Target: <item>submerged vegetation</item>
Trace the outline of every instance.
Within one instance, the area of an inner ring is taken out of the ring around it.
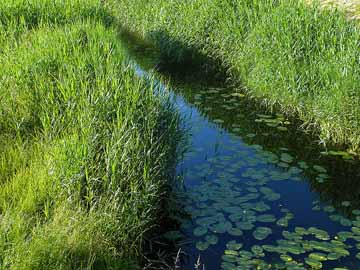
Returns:
[[[167,95],[154,90],[154,82],[136,77],[132,66],[127,60],[111,17],[104,10],[99,1],[54,1],[50,0],[20,1],[3,1],[0,6],[0,258],[0,269],[131,269],[138,266],[144,238],[156,225],[162,210],[162,199],[173,175],[176,158],[176,149],[179,138],[178,117]]]
[[[285,113],[298,116],[311,130],[316,130],[324,143],[330,142],[339,145],[347,145],[353,151],[359,153],[360,139],[360,52],[359,48],[360,36],[360,29],[355,22],[347,20],[345,14],[339,10],[320,9],[316,1],[311,5],[299,0],[245,0],[224,1],[220,0],[173,1],[161,0],[115,0],[107,2],[124,27],[131,31],[138,33],[155,44],[160,50],[165,60],[184,62],[196,55],[201,55],[206,65],[215,65],[226,70],[228,78],[246,90],[249,95],[259,98],[270,108],[279,108]]]

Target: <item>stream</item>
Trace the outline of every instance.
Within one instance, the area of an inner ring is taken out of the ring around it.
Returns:
[[[176,192],[178,204],[183,211],[177,218],[180,226],[166,233],[169,239],[176,240],[184,253],[182,260],[182,269],[193,270],[199,257],[206,270],[231,269],[360,269],[360,167],[358,161],[340,152],[325,148],[315,137],[305,133],[296,119],[289,119],[285,115],[267,112],[254,101],[224,83],[196,72],[186,72],[191,67],[184,67],[179,71],[172,71],[164,75],[170,86],[160,85],[173,95],[176,108],[184,120],[184,124],[189,135],[188,149],[177,169],[178,175],[183,180],[181,188]],[[129,41],[127,45],[131,57],[137,66],[137,71],[140,76],[146,76],[157,62],[157,52]]]

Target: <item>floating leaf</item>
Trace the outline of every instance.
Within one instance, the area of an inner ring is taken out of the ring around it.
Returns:
[[[237,250],[241,249],[243,245],[242,243],[238,243],[234,240],[230,241],[226,244],[226,247],[230,250]]]
[[[345,207],[348,207],[352,204],[348,201],[344,201],[340,204]]]
[[[325,231],[314,227],[310,227],[308,230],[309,233],[314,234],[317,239],[322,240],[329,240],[330,238],[329,234]]]
[[[272,232],[273,231],[269,228],[265,227],[257,227],[255,231],[253,233],[254,238],[258,240],[263,240],[267,238]]]
[[[313,168],[314,170],[320,173],[325,173],[328,171],[323,167],[318,165],[314,165]]]
[[[204,227],[196,227],[193,232],[194,235],[198,237],[205,235],[208,231],[208,229]]]
[[[269,214],[266,214],[262,215],[257,216],[257,218],[256,218],[258,222],[271,223],[276,221],[276,219],[274,215]]]
[[[332,206],[327,206],[323,208],[324,211],[330,213],[334,212],[335,210],[336,209]]]
[[[243,233],[241,229],[232,227],[232,229],[231,227],[228,231],[229,234],[235,236],[239,236],[243,235]]]
[[[290,255],[285,254],[281,254],[280,256],[281,260],[286,261],[284,262],[289,262],[293,260],[292,257],[288,256]]]
[[[238,252],[235,250],[225,250],[224,253],[225,255],[238,256]]]
[[[312,267],[313,268],[317,269],[321,269],[322,267],[322,263],[319,261],[312,258],[305,258],[305,263]]]
[[[209,244],[208,242],[204,242],[200,241],[196,243],[196,247],[198,250],[203,251],[207,249],[208,249],[209,245]]]
[[[217,244],[219,239],[218,238],[216,235],[207,235],[205,238],[205,239],[208,243],[212,245],[216,245]]]
[[[251,247],[251,251],[253,252],[256,257],[261,257],[265,256],[264,251],[263,253],[263,249],[262,247],[258,245],[255,245]]]
[[[315,252],[310,254],[309,253],[309,258],[311,258],[317,261],[326,261],[327,259],[327,255],[323,253]]]
[[[288,219],[286,218],[281,218],[275,223],[279,226],[286,227],[288,226]]]
[[[293,162],[293,158],[294,159],[290,154],[286,153],[282,153],[280,157],[280,160],[286,163],[290,163]]]
[[[254,225],[253,223],[249,222],[238,222],[237,221],[236,226],[242,230],[249,230],[253,229]]]
[[[226,254],[222,256],[222,260],[229,263],[233,263],[237,262],[237,256],[231,255],[226,255]]]
[[[221,119],[214,119],[213,122],[216,123],[221,124],[225,122]]]

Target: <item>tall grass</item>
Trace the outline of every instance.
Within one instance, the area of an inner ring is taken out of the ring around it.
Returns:
[[[0,269],[130,269],[138,267],[144,237],[157,224],[166,190],[173,173],[179,135],[177,114],[165,93],[156,93],[153,82],[137,78],[119,42],[117,29],[109,23],[112,19],[97,1],[40,1],[6,1],[0,5],[0,238]]]
[[[297,115],[304,121],[305,125],[319,132],[323,142],[330,142],[341,145],[346,144],[359,153],[360,139],[360,29],[355,22],[347,20],[345,14],[339,10],[320,9],[318,3],[310,5],[300,0],[201,0],[189,1],[141,0],[111,0],[108,4],[120,21],[122,25],[132,31],[139,33],[156,44],[165,55],[170,54],[176,61],[181,61],[185,58],[183,53],[187,47],[208,56],[208,61],[217,60],[227,69],[229,77],[247,90],[249,94],[263,100],[269,108],[280,107],[284,112]]]

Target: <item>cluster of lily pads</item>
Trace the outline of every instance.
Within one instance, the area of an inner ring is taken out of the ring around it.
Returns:
[[[276,240],[276,245],[271,245],[267,244],[261,245],[255,245],[251,247],[251,252],[241,249],[243,245],[234,246],[229,242],[222,258],[222,269],[285,269],[298,270],[310,268],[315,269],[322,269],[323,262],[339,260],[350,255],[348,250],[352,246],[344,242],[350,238],[359,242],[360,240],[360,227],[353,227],[351,232],[347,231],[339,232],[331,239],[330,235],[326,231],[313,227],[307,229],[300,227],[295,227],[294,232],[286,231],[281,232],[283,239]],[[284,263],[268,263],[263,259],[267,253],[274,253],[279,254],[279,258]],[[358,225],[360,224],[360,218],[353,222]],[[356,253],[356,258],[360,259],[360,253]],[[336,270],[347,269],[339,266]],[[360,244],[356,244],[356,248],[360,248]]]
[[[201,107],[201,111],[207,113],[207,112],[221,109],[230,114],[237,113],[240,118],[247,117],[249,116],[238,112],[243,106],[248,100],[243,98],[247,96],[240,92],[234,92],[233,89],[228,89],[221,87],[212,87],[214,88],[199,89],[195,95],[193,95],[193,104]],[[291,123],[282,113],[270,114],[258,113],[250,118],[257,123],[260,123],[267,127],[273,128],[279,131],[286,132]],[[354,153],[347,151],[328,150],[321,152],[322,155],[329,156],[337,156],[347,161],[354,160]],[[239,124],[233,123],[232,132],[239,132],[241,129]],[[217,118],[212,120],[214,123],[223,124],[225,121],[221,118]],[[269,136],[269,132],[265,132],[261,135]],[[208,106],[209,101],[216,106]],[[256,134],[248,134],[249,137],[256,136]]]
[[[310,164],[297,158],[286,148],[279,148],[276,152],[266,151],[259,145],[249,145],[236,136],[243,133],[241,125],[236,123],[231,124],[231,134],[219,131],[216,138],[201,138],[202,130],[208,128],[209,122],[196,115],[192,128],[193,136],[198,136],[193,154],[187,156],[187,172],[185,179],[190,185],[187,189],[184,209],[191,218],[183,221],[182,232],[194,242],[193,248],[204,255],[209,254],[218,254],[222,269],[329,269],[344,270],[344,260],[353,263],[360,257],[357,253],[360,248],[360,210],[353,210],[354,219],[350,219],[338,213],[334,207],[317,201],[313,202],[313,211],[321,211],[327,214],[330,220],[340,225],[336,234],[318,226],[301,227],[293,212],[286,207],[286,201],[282,201],[281,192],[281,181],[302,181],[305,174],[314,177],[319,184],[332,182],[326,167],[316,164]],[[211,111],[213,107],[206,107],[206,100],[214,98],[213,102],[217,104],[225,111],[235,111],[235,107],[239,106],[242,94],[219,93],[221,89],[214,88],[196,93],[194,105],[202,105],[202,111]],[[270,127],[285,131],[290,122],[281,115],[270,116],[266,115],[258,115],[256,121]],[[229,126],[222,117],[211,120],[217,130],[219,126]],[[344,201],[342,207],[350,207],[352,203]],[[246,134],[250,139],[258,134]],[[196,163],[189,167],[192,161]],[[237,112],[236,117],[241,115]]]
[[[319,183],[330,179],[325,168],[318,165],[309,166],[305,161],[299,161],[289,153],[287,148],[281,149],[281,153],[277,154],[264,150],[258,145],[248,145],[241,143],[235,138],[223,145],[222,149],[228,153],[206,158],[206,162],[195,164],[188,173],[187,178],[198,179],[198,184],[191,187],[187,193],[188,201],[185,210],[191,217],[192,221],[183,222],[183,230],[191,233],[194,240],[196,249],[201,253],[212,249],[216,250],[223,245],[223,237],[234,239],[226,243],[221,265],[222,269],[320,269],[325,265],[326,261],[336,261],[352,255],[360,245],[352,246],[347,241],[354,240],[360,242],[360,210],[354,210],[354,215],[359,217],[353,220],[344,217],[336,212],[335,208],[329,205],[323,206],[316,200],[313,205],[313,210],[328,213],[331,220],[338,222],[343,226],[352,226],[350,231],[340,231],[335,235],[331,235],[326,231],[314,226],[307,228],[301,227],[292,222],[294,215],[290,210],[282,206],[281,194],[273,190],[268,184],[277,181],[298,181],[302,179],[302,174],[306,169],[316,173]],[[349,206],[350,202],[343,202],[343,206]],[[202,149],[197,154],[204,154]],[[339,270],[348,268],[335,268]],[[360,254],[355,257],[360,258]]]
[[[254,122],[260,123],[264,123],[266,126],[274,128],[281,131],[287,131],[288,129],[286,126],[290,125],[292,123],[286,119],[282,114],[276,114],[274,117],[273,115],[257,114],[258,118],[254,120],[256,121]]]

